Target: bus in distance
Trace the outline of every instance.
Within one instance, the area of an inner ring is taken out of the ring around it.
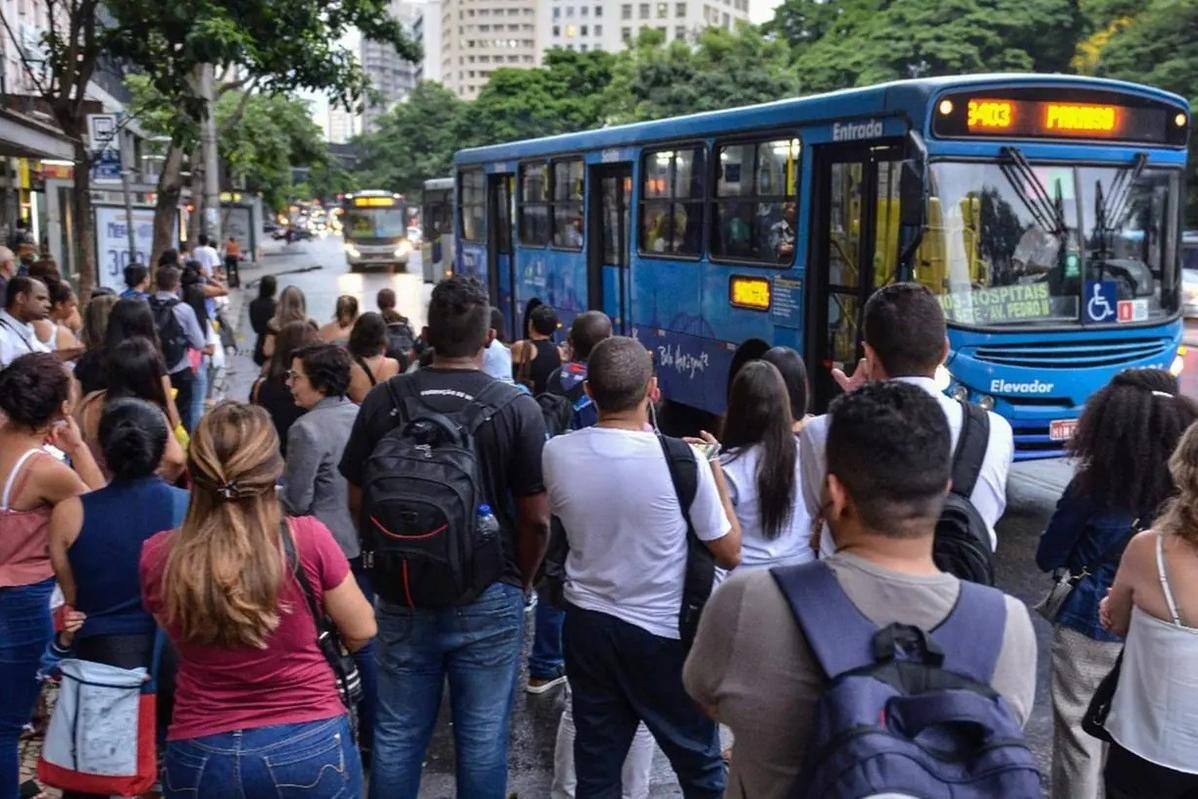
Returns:
[[[340,221],[342,226],[343,247],[348,265],[351,271],[377,267],[393,267],[406,268],[413,247],[408,237],[407,208],[402,195],[378,190],[365,190],[346,194],[342,196]]]
[[[453,239],[453,177],[425,180],[423,185],[421,252],[424,283],[434,283],[452,274],[454,244]]]
[[[517,339],[530,301],[553,305],[565,326],[584,309],[604,310],[620,333],[635,336],[653,353],[669,417],[674,409],[721,414],[730,376],[740,364],[777,344],[802,352],[811,373],[814,409],[821,412],[838,391],[829,370],[852,370],[860,356],[863,304],[876,288],[898,281],[919,281],[938,297],[948,320],[949,355],[936,380],[946,393],[996,411],[1013,425],[1017,460],[1062,456],[1085,401],[1117,372],[1130,367],[1182,368],[1181,194],[1191,122],[1188,103],[1178,95],[1133,83],[1073,76],[1027,74],[916,79],[668,119],[464,150],[455,154],[455,270],[484,280]]]

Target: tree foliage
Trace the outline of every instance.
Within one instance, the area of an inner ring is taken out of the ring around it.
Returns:
[[[321,129],[312,121],[308,104],[282,94],[255,94],[249,96],[239,122],[228,127],[228,132],[219,139],[219,154],[234,185],[244,182],[246,191],[261,193],[268,207],[279,209],[286,204],[292,187],[291,166],[322,164],[326,157]],[[218,125],[236,113],[243,99],[239,92],[230,92],[220,99],[216,111]]]
[[[466,104],[438,82],[422,82],[415,87],[408,99],[383,116],[378,131],[358,139],[361,168],[356,180],[363,188],[385,188],[407,194],[419,193],[423,180],[448,174],[454,150],[458,147],[457,133],[463,125]]]

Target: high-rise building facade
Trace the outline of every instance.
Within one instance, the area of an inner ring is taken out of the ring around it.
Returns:
[[[362,36],[359,52],[360,63],[371,83],[373,95],[366,98],[362,114],[362,126],[365,133],[377,129],[379,119],[396,104],[406,98],[415,85],[419,68],[417,64],[402,58],[392,45],[371,41]],[[423,5],[399,0],[390,0],[390,15],[401,22],[409,34],[415,37],[414,27]]]
[[[531,68],[540,64],[541,44],[538,34],[538,0],[441,0],[440,30],[441,82],[463,99],[474,99],[496,69],[503,67]],[[426,17],[424,26],[426,42],[429,36],[432,19]]]

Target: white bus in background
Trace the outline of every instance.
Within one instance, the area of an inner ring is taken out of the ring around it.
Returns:
[[[408,218],[406,204],[402,195],[379,190],[365,190],[344,194],[341,204],[341,221],[346,259],[351,271],[377,267],[393,267],[406,268],[413,246],[408,237]]]
[[[424,181],[423,188],[422,219],[423,230],[421,247],[424,283],[434,283],[452,274],[453,262],[453,196],[454,182],[452,178],[438,178]]]

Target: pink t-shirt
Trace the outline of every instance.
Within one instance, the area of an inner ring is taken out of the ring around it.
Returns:
[[[167,740],[184,740],[236,730],[333,718],[344,713],[331,669],[316,643],[316,626],[298,582],[289,574],[280,592],[279,603],[291,609],[280,613],[280,622],[264,649],[192,644],[179,640],[178,629],[166,629],[179,654],[174,712]],[[314,517],[300,517],[289,520],[299,559],[314,590],[322,592],[339,586],[349,574],[349,564],[329,530]],[[156,616],[163,616],[162,579],[175,532],[168,531],[157,534],[145,542],[139,562],[143,601],[147,610]]]

